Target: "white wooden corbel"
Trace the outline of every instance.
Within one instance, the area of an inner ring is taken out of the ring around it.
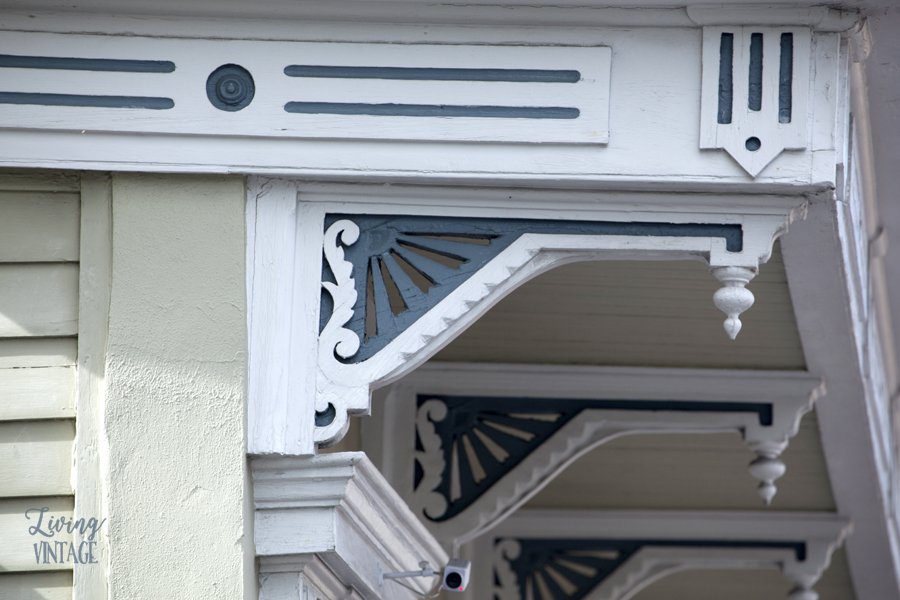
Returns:
[[[472,583],[471,599],[522,600],[539,597],[549,600],[572,598],[588,600],[626,600],[651,584],[673,573],[694,569],[778,569],[794,586],[789,595],[789,600],[816,600],[818,596],[813,587],[829,564],[832,553],[852,530],[849,521],[833,514],[813,513],[764,513],[697,511],[551,511],[525,510],[518,513],[487,535],[471,543],[466,550],[475,564],[491,563],[491,569],[480,569]]]
[[[505,204],[477,203],[465,211],[441,209],[447,201],[468,202],[463,191],[447,188],[391,189],[391,204],[384,203],[385,188],[335,186],[334,192],[316,189],[298,204],[299,182],[254,178],[248,191],[248,279],[250,303],[250,453],[312,454],[317,446],[333,444],[346,432],[349,415],[368,413],[370,390],[393,382],[425,362],[519,285],[557,266],[585,260],[701,260],[724,285],[713,300],[726,314],[725,331],[733,338],[740,329],[740,314],[752,304],[752,294],[743,287],[770,256],[773,242],[806,207],[804,198],[756,196],[741,200],[686,197],[692,208],[674,211],[670,196],[650,194],[603,203],[573,192],[535,193],[534,204],[546,207],[521,213],[527,225],[511,224]],[[408,252],[410,242],[434,248],[460,247],[459,236],[439,236],[441,223],[448,223],[443,231],[455,234],[458,222],[466,219],[472,236],[498,249],[460,267],[439,266],[446,272],[470,270],[452,285],[442,286],[438,278],[427,292],[417,289],[392,258],[394,252],[410,265],[420,259]],[[410,318],[396,312],[377,291],[392,277],[404,302],[421,309]],[[369,257],[373,228],[400,241],[384,253]],[[390,336],[377,334],[378,345],[371,341],[369,329],[405,320]],[[426,222],[426,230],[399,228],[415,221]],[[430,195],[440,198],[436,208],[421,199]],[[571,197],[565,210],[556,196]],[[314,399],[314,407],[300,405]]]
[[[825,389],[820,379],[801,373],[681,369],[429,363],[390,387],[383,408],[366,423],[367,452],[379,457],[385,475],[427,527],[449,549],[490,530],[525,503],[577,459],[603,443],[624,435],[652,433],[710,433],[738,431],[757,458],[750,463],[750,474],[760,481],[758,493],[767,505],[777,491],[773,482],[785,472],[785,465],[778,458],[798,430],[801,418]],[[532,443],[523,457],[521,440]]]
[[[440,570],[448,561],[447,555],[362,452],[332,454],[315,457],[256,457],[251,462],[255,508],[255,545],[260,564],[260,600],[281,600],[285,598],[306,598],[300,592],[306,587],[314,593],[309,597],[348,600],[413,600],[417,595],[407,589],[381,579],[381,573],[412,570],[423,560]],[[415,579],[407,582],[423,596],[435,582]]]

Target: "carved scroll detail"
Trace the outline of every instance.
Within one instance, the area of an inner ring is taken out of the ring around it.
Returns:
[[[360,345],[359,337],[355,332],[344,327],[353,316],[353,306],[357,298],[354,279],[352,277],[353,265],[344,259],[344,251],[340,244],[350,246],[359,239],[359,227],[350,220],[340,220],[326,230],[324,237],[324,253],[329,267],[334,275],[336,283],[322,281],[322,287],[332,296],[334,307],[331,316],[320,335],[320,347],[329,349],[342,358],[347,358],[358,352]]]
[[[436,432],[433,422],[443,420],[447,415],[447,407],[444,402],[435,399],[426,401],[418,408],[416,418],[416,428],[423,450],[415,452],[414,457],[421,467],[423,472],[422,478],[415,490],[416,505],[421,507],[424,513],[431,518],[441,517],[447,510],[447,500],[440,494],[435,491],[442,481],[442,476],[446,465],[443,455],[443,446],[441,438]]]

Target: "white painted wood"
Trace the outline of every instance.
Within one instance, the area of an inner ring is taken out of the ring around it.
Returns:
[[[9,192],[0,191],[0,262],[33,262],[78,261],[79,222],[79,198],[77,194],[63,193]]]
[[[808,112],[811,66],[820,64],[811,60],[811,31],[805,28],[743,26],[703,27],[703,67],[700,147],[706,149],[724,149],[754,178],[784,150],[807,149]],[[733,35],[733,95],[731,123],[721,124],[717,122],[720,51],[720,39],[725,32]],[[793,37],[793,53],[792,118],[790,123],[780,123],[778,112],[779,84],[780,39],[782,33],[791,33]],[[751,34],[763,34],[762,95],[761,111],[748,110],[750,50]],[[751,137],[759,138],[761,145],[758,150],[750,151],[744,144]],[[833,84],[836,77],[830,77],[827,84]],[[823,126],[824,130],[833,133],[834,127],[827,128]],[[835,96],[827,104],[836,105]],[[821,117],[830,123],[827,118],[832,110]],[[831,34],[831,39],[838,40],[838,34]]]
[[[69,338],[12,338],[0,339],[0,369],[30,367],[75,366],[77,351],[76,338]]]
[[[811,27],[816,31],[844,31],[856,24],[859,18],[858,13],[839,10],[823,6],[812,6],[768,5],[763,8],[746,3],[736,5],[714,4],[703,4],[687,5],[686,11],[691,20],[699,26],[745,25],[760,26],[801,25]]]
[[[72,536],[66,532],[58,532],[52,538],[29,534],[29,528],[37,524],[38,512],[30,513],[27,520],[24,512],[29,509],[46,507],[50,510],[44,514],[45,519],[50,516],[54,518],[63,517],[71,519],[73,511],[73,501],[71,497],[44,497],[42,498],[26,498],[0,499],[0,530],[4,540],[0,547],[0,571],[5,572],[30,571],[65,571],[73,568],[73,562],[57,563],[49,562],[45,564],[42,556],[40,564],[36,562],[34,548],[36,542],[39,546],[41,541],[57,541],[72,542]],[[43,573],[39,581],[55,583],[59,580],[43,579]],[[47,525],[46,520],[41,526]]]
[[[42,600],[72,600],[72,575],[67,571],[47,573],[8,573],[0,574],[0,597],[11,600],[29,600],[38,596]]]
[[[72,493],[72,460],[75,430],[73,420],[56,420],[52,421],[22,421],[0,422],[0,493],[0,497],[61,495]]]
[[[800,372],[622,368],[610,367],[575,367],[540,365],[502,365],[451,363],[427,363],[389,388],[383,409],[384,432],[380,449],[387,479],[445,547],[454,548],[500,524],[585,453],[606,442],[625,435],[656,433],[704,433],[740,431],[747,446],[768,462],[780,455],[799,428],[800,419],[823,391],[821,380]],[[564,426],[458,515],[438,522],[446,510],[446,499],[435,490],[445,469],[443,449],[429,422],[443,419],[438,399],[418,407],[417,399],[426,394],[443,395],[517,397],[576,399],[674,400],[772,403],[773,425],[760,426],[757,414],[660,411],[585,410]],[[759,492],[772,493],[771,480],[765,473],[753,473],[762,464],[755,461],[751,473],[763,482]],[[415,461],[420,464],[424,475],[417,489],[414,485]],[[417,449],[417,438],[424,449]]]
[[[354,412],[368,412],[369,388],[391,382],[426,361],[500,300],[527,280],[560,265],[581,260],[620,259],[707,259],[711,267],[738,266],[756,270],[760,262],[768,259],[775,236],[786,228],[791,218],[788,213],[781,217],[746,217],[743,221],[745,246],[741,253],[726,253],[722,239],[664,238],[613,236],[543,235],[524,234],[411,326],[395,338],[377,355],[358,365],[341,363],[334,357],[338,344],[348,340],[342,328],[351,315],[341,312],[342,304],[336,303],[334,313],[320,336],[317,409],[322,410],[330,404],[337,409],[337,417],[329,426],[316,428],[315,441],[327,444],[338,440],[346,430],[346,414]],[[343,303],[351,307],[353,299],[346,297]]]
[[[722,185],[747,186],[744,170],[722,153],[702,152],[696,144],[700,43],[694,27],[583,30],[576,28],[541,31],[486,26],[441,29],[436,40],[448,47],[469,44],[484,49],[538,51],[543,43],[552,51],[594,52],[596,44],[616,49],[616,67],[610,71],[609,146],[592,143],[604,136],[597,126],[584,133],[587,143],[564,146],[523,144],[506,144],[507,151],[497,152],[493,144],[388,141],[421,125],[380,126],[378,151],[370,152],[366,143],[336,140],[324,143],[310,139],[293,140],[279,137],[298,134],[290,124],[264,127],[257,116],[271,110],[282,113],[285,99],[272,94],[293,83],[265,55],[269,46],[293,47],[294,42],[181,40],[134,36],[102,36],[101,50],[119,57],[158,58],[181,63],[174,73],[141,75],[154,94],[160,94],[167,76],[173,81],[188,78],[171,93],[176,105],[170,112],[63,107],[10,107],[6,114],[37,110],[46,129],[0,131],[0,147],[16,148],[15,155],[0,155],[0,164],[103,169],[120,169],[287,174],[311,177],[445,178],[465,182],[508,180],[512,186],[549,178],[574,186],[586,181],[619,187],[640,185],[648,176],[661,185],[700,188]],[[243,65],[257,78],[258,97],[245,110],[227,114],[213,108],[205,98],[203,83],[210,72],[225,61]],[[353,41],[377,42],[381,50],[407,53],[413,47],[428,47],[432,31],[416,27],[356,28]],[[767,169],[756,178],[760,184],[811,185],[811,156],[807,151],[782,156],[777,168]],[[199,112],[168,126],[166,132],[200,131],[217,136],[215,145],[204,137],[183,137],[173,146],[168,133],[135,136],[107,133],[113,125],[143,132],[159,131],[154,123],[188,107]],[[538,131],[553,125],[542,123],[514,124],[511,135],[523,141],[539,140]],[[60,119],[78,125],[68,133],[57,130]],[[324,121],[319,136],[331,137],[336,131]],[[646,161],[647,147],[655,148],[654,161]],[[76,36],[63,36],[66,47],[75,43]],[[175,47],[192,49],[189,53],[165,51]],[[340,127],[353,130],[363,137],[365,127]],[[491,130],[487,123],[476,123],[474,129]]]
[[[894,573],[898,572],[897,533],[893,523],[894,509],[884,501],[889,496],[883,485],[893,478],[880,456],[877,418],[867,405],[878,399],[869,398],[852,319],[845,279],[833,277],[835,265],[844,270],[843,243],[837,234],[835,208],[827,198],[811,202],[807,221],[796,226],[782,241],[791,292],[795,305],[804,307],[796,312],[797,323],[811,373],[824,375],[829,393],[817,407],[823,447],[835,500],[842,511],[855,519],[854,535],[847,540],[848,558],[856,592],[860,598],[891,596],[900,594]],[[871,361],[870,365],[876,369],[879,361]]]
[[[399,45],[332,44],[158,39],[144,38],[135,45],[134,39],[7,32],[0,43],[0,51],[42,57],[49,46],[70,57],[175,61],[174,73],[127,73],[6,68],[2,92],[172,98],[175,107],[167,110],[19,105],[7,106],[0,118],[0,127],[46,127],[49,120],[59,129],[182,134],[219,135],[226,116],[230,135],[305,138],[341,138],[596,144],[608,142],[610,48],[514,46],[508,47],[422,45],[414,53]],[[284,75],[286,65],[358,67],[447,68],[579,70],[583,77],[578,83],[570,84],[295,78]],[[451,117],[391,117],[288,113],[283,109],[288,102],[317,102],[473,106],[525,106],[576,107],[581,113],[577,119],[529,119],[525,128],[521,119]],[[222,64],[239,64],[252,73],[257,91],[253,102],[241,112],[223,113],[206,99],[205,78]]]
[[[77,334],[78,328],[78,265],[59,263],[29,263],[25,264],[0,264],[0,337],[51,336],[64,336]]]
[[[620,259],[700,259],[715,267],[739,266],[754,270],[771,255],[773,242],[804,209],[805,200],[797,197],[741,197],[715,202],[706,197],[684,196],[682,200],[696,202],[691,212],[684,204],[674,211],[672,194],[613,194],[610,204],[598,203],[595,193],[515,191],[525,205],[516,215],[525,218],[600,220],[741,223],[745,235],[742,252],[726,252],[722,240],[684,238],[670,239],[609,236],[523,236],[372,359],[360,365],[341,364],[333,357],[333,350],[344,334],[340,333],[348,315],[338,315],[322,334],[317,351],[310,332],[317,332],[324,210],[357,213],[459,215],[460,207],[481,205],[471,211],[472,216],[507,217],[510,194],[500,191],[418,187],[359,186],[300,184],[301,209],[291,230],[295,189],[290,182],[261,178],[252,182],[249,193],[256,198],[255,215],[248,215],[248,227],[254,230],[253,268],[248,268],[250,296],[250,453],[257,454],[276,453],[311,454],[315,443],[324,447],[340,440],[347,428],[347,413],[368,413],[370,388],[393,381],[431,357],[518,285],[556,266],[581,260]],[[332,403],[338,414],[330,426],[313,428],[310,407],[301,399],[310,398],[316,389],[315,410],[323,411]],[[285,322],[294,329],[289,338],[285,336]],[[289,256],[291,243],[296,251],[292,262]]]
[[[380,573],[415,569],[419,561],[426,560],[436,568],[443,567],[448,558],[437,542],[417,519],[363,453],[337,453],[315,457],[288,458],[258,457],[252,460],[254,499],[256,507],[255,537],[257,553],[261,560],[261,579],[271,572],[301,574],[314,557],[318,557],[332,572],[331,583],[319,583],[316,587],[335,587],[334,577],[346,587],[352,586],[364,598],[409,599],[412,594],[390,582],[381,582]],[[280,576],[260,598],[282,598],[285,589],[296,589],[296,580]],[[428,582],[410,581],[411,585],[424,592],[428,586]],[[322,579],[325,574],[320,572],[311,579]]]
[[[661,546],[645,546],[621,565],[586,596],[592,600],[617,600],[629,598],[648,585],[669,574],[688,569],[747,569],[778,568],[786,578],[807,594],[829,564],[832,553],[852,530],[848,519],[825,513],[765,513],[665,511],[521,511],[491,533],[474,542],[468,552],[481,564],[492,559],[493,567],[503,574],[508,560],[516,557],[518,547],[515,538],[586,539],[641,539],[799,541],[806,542],[806,559],[798,560],[793,551],[770,548],[677,548]],[[481,569],[473,582],[478,598],[490,598],[489,590],[502,599],[522,597],[515,580],[501,577],[499,585],[491,580],[491,569]],[[818,597],[798,595],[796,588],[790,598]],[[501,545],[495,546],[496,541],[505,540]]]
[[[0,369],[0,420],[57,419],[75,417],[75,384],[76,376],[75,369],[71,367],[51,367],[47,368],[28,368]]]
[[[86,173],[82,177],[81,200],[81,226],[79,300],[78,373],[78,407],[73,479],[76,492],[74,514],[76,519],[103,519],[108,517],[107,498],[108,446],[104,425],[105,405],[105,369],[107,357],[111,271],[112,198],[110,177],[106,174]],[[108,561],[105,529],[97,545],[98,564],[74,570],[74,600],[101,600],[108,597]]]

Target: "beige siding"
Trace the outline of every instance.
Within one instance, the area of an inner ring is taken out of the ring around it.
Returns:
[[[75,381],[76,375],[74,367],[47,367],[45,368],[0,368],[0,421],[13,420],[75,418]]]
[[[27,519],[24,513],[30,509],[49,508],[47,514],[51,514],[55,517],[63,516],[70,520],[73,512],[74,504],[72,497],[45,497],[41,498],[24,498],[0,500],[0,532],[3,532],[3,542],[0,546],[0,571],[57,571],[63,568],[72,569],[70,562],[67,567],[53,562],[44,563],[41,555],[39,563],[35,557],[34,544],[43,541],[57,541],[72,542],[72,536],[64,531],[55,534],[53,538],[46,538],[39,534],[31,535],[28,529],[37,524],[38,513],[31,512]],[[2,587],[5,574],[0,574],[0,590]]]
[[[75,434],[74,419],[47,421],[12,421],[0,423],[0,464],[4,465],[0,473],[0,497],[26,496],[59,495],[72,493],[71,476],[73,441]]]
[[[0,598],[7,600],[72,600],[72,571],[55,571],[54,572],[32,573],[20,573],[0,575]]]
[[[72,562],[36,562],[34,544],[43,541],[68,541],[72,536],[59,534],[51,539],[29,533],[28,528],[36,523],[36,512],[29,521],[24,514],[27,509],[47,507],[54,518],[71,517],[74,505],[72,482],[77,344],[80,206],[80,178],[72,174],[0,171],[0,540],[0,598],[21,599],[71,600],[72,596]]]
[[[23,192],[0,191],[0,204],[3,208],[4,217],[0,222],[0,262],[47,262],[78,261],[80,201],[79,195],[74,193]]]
[[[713,305],[713,295],[720,285],[704,264],[696,261],[598,261],[578,263],[555,268],[518,288],[437,355],[434,360],[443,361],[612,365],[715,368],[804,369],[805,361],[798,334],[778,243],[769,262],[761,266],[759,275],[747,286],[757,296],[754,306],[740,317],[745,325],[735,341],[729,339],[723,329],[724,315]]]
[[[78,265],[67,263],[0,264],[0,337],[21,337],[68,336],[77,334],[78,302]]]

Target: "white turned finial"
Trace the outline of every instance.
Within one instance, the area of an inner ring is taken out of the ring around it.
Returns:
[[[819,596],[817,592],[807,587],[798,586],[791,591],[788,597],[788,600],[818,600]]]
[[[715,292],[713,300],[717,307],[729,317],[724,322],[724,329],[733,341],[741,329],[742,325],[739,316],[753,305],[755,297],[745,286],[756,274],[756,270],[745,267],[716,267],[711,269],[712,274],[725,286]]]
[[[749,469],[752,476],[761,481],[757,491],[767,506],[770,505],[777,489],[773,482],[784,474],[786,470],[785,464],[780,460],[771,456],[766,456],[762,455],[750,463]]]

